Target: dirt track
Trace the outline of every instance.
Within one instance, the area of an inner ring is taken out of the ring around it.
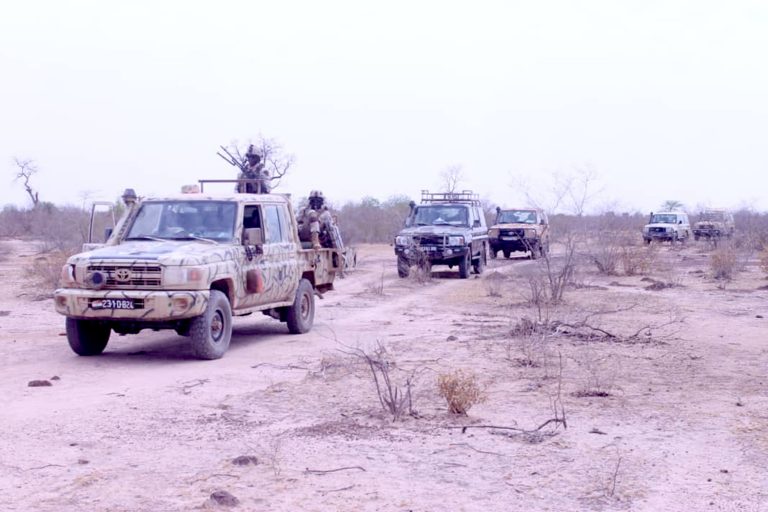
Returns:
[[[313,332],[291,337],[283,324],[259,315],[237,319],[231,351],[220,361],[194,361],[183,339],[168,331],[113,338],[104,355],[90,359],[74,356],[63,337],[63,318],[55,314],[50,300],[35,302],[19,271],[32,260],[32,246],[13,241],[0,243],[10,253],[0,263],[0,358],[3,378],[0,382],[0,499],[3,510],[189,510],[220,506],[208,500],[212,492],[224,489],[239,499],[239,510],[467,510],[718,510],[768,511],[768,383],[766,379],[768,307],[764,275],[751,266],[723,291],[706,275],[706,256],[698,245],[680,251],[664,248],[654,278],[682,286],[652,292],[641,277],[598,276],[584,266],[558,315],[575,320],[587,311],[632,308],[593,319],[606,331],[627,335],[644,326],[676,321],[634,341],[587,341],[570,335],[554,338],[533,367],[521,365],[522,345],[509,336],[510,327],[532,312],[524,299],[525,274],[535,270],[535,262],[496,260],[480,279],[458,280],[452,272],[424,284],[397,278],[391,247],[361,247],[358,268],[319,303]],[[394,423],[381,409],[367,368],[344,353],[350,347],[368,348],[381,340],[398,368],[397,379],[415,369],[414,406],[419,415]],[[488,401],[473,408],[466,419],[450,416],[435,387],[436,375],[458,368],[473,370],[487,388]],[[556,382],[558,354],[563,358],[562,396],[569,426],[550,435],[510,435],[497,429],[462,430],[449,427],[483,424],[531,428],[552,417],[550,402]],[[489,297],[487,278],[494,270],[505,276],[500,297]],[[607,396],[582,396],[598,379]],[[231,461],[241,455],[256,457],[257,464],[237,465]],[[27,387],[35,379],[49,379],[51,387]]]

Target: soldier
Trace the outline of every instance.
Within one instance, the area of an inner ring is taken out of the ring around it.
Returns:
[[[343,245],[336,225],[333,217],[328,209],[324,204],[324,197],[321,191],[314,190],[309,193],[308,201],[309,205],[301,211],[298,220],[299,237],[301,241],[307,242],[311,242],[313,249],[320,249],[321,247],[341,249]]]
[[[250,145],[246,154],[247,161],[238,177],[239,180],[247,179],[250,180],[256,180],[255,183],[248,182],[244,183],[238,183],[236,190],[241,193],[270,193],[270,179],[268,171],[264,167],[261,156],[256,151],[253,145]]]

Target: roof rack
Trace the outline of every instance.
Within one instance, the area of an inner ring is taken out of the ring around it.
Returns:
[[[464,190],[460,192],[445,192],[433,193],[426,190],[421,190],[421,203],[463,203],[470,204],[474,206],[480,206],[479,194],[474,193],[470,190]]]

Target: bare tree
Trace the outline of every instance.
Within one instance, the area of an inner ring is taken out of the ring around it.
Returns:
[[[455,193],[459,191],[459,184],[465,181],[463,170],[461,165],[453,165],[448,167],[440,173],[441,186],[442,186],[444,192]]]
[[[33,160],[22,160],[18,158],[14,158],[14,161],[17,167],[16,175],[13,181],[23,180],[23,185],[35,208],[39,202],[39,193],[32,188],[30,181],[33,175],[37,173],[38,169]]]
[[[269,188],[273,189],[279,186],[279,182],[285,175],[294,163],[295,159],[294,155],[286,152],[282,146],[274,139],[267,138],[260,134],[255,140],[250,142],[245,146],[246,151],[241,150],[237,141],[233,141],[229,146],[229,151],[238,163],[244,166],[248,163],[245,154],[249,145],[253,145],[254,149],[259,155],[264,166],[264,170],[268,172],[271,184]]]

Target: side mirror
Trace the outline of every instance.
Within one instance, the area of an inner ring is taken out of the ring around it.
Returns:
[[[106,228],[104,232],[104,237],[105,243],[110,238],[113,232],[113,228],[111,227],[107,228]]]
[[[261,246],[264,242],[263,233],[261,228],[246,228],[244,231],[244,244],[251,246]]]
[[[411,227],[412,223],[412,216],[411,218],[410,216],[406,218],[404,224],[405,227]]]
[[[681,225],[683,224],[683,221],[682,220],[678,220],[678,224]]]

